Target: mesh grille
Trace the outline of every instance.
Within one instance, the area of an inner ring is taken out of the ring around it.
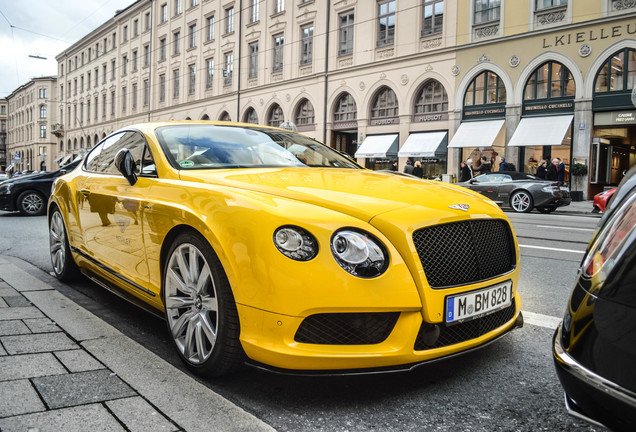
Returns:
[[[311,315],[303,320],[295,336],[295,341],[301,343],[337,345],[363,345],[380,343],[386,339],[393,329],[399,317],[399,311],[389,313],[340,313]]]
[[[513,299],[512,305],[499,311],[489,314],[485,316],[461,323],[447,325],[445,324],[433,325],[423,322],[415,342],[414,350],[422,350],[443,347],[459,343],[479,337],[504,325],[514,318],[515,312],[515,303]],[[426,333],[431,333],[432,328],[439,327],[440,333],[436,341],[432,344],[426,343]]]
[[[509,272],[514,269],[516,257],[513,235],[507,222],[503,220],[489,220],[473,220],[449,223],[424,228],[416,231],[413,235],[413,240],[429,284],[433,288],[440,288],[468,284],[490,279]]]

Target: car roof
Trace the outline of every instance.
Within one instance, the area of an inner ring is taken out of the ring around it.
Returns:
[[[512,171],[500,171],[498,172],[493,172],[485,174],[483,175],[502,174],[510,176],[513,180],[526,180],[541,181],[545,181],[541,179],[532,174],[520,172]]]

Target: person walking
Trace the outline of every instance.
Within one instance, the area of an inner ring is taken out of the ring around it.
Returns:
[[[546,173],[546,179],[552,181],[557,181],[557,167],[556,162],[557,164],[557,159],[553,159],[551,163],[548,165]]]
[[[472,165],[473,161],[470,158],[466,160],[461,169],[460,172],[459,182],[465,182],[470,180],[473,176]]]
[[[505,160],[505,157],[503,156],[499,156],[499,171],[508,171],[510,170],[508,165]]]
[[[565,166],[561,159],[557,157],[556,159],[557,163],[556,162],[557,177],[557,181],[562,185],[565,181]]]
[[[413,162],[409,159],[408,161],[407,159],[403,172],[409,174],[413,174],[413,168],[414,170]]]
[[[481,174],[486,174],[491,172],[492,166],[492,165],[486,156],[482,156],[481,158],[481,162],[479,167],[473,168],[473,173],[477,172]]]
[[[420,178],[424,177],[423,176],[423,169],[420,161],[416,161],[414,165],[413,173],[412,174],[417,177]]]
[[[540,178],[541,179],[546,180],[547,170],[547,161],[545,160],[541,160],[537,168],[536,172],[536,176]]]

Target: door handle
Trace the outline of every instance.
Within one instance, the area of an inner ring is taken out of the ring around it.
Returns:
[[[84,197],[88,198],[91,194],[91,191],[87,189],[81,189],[80,191]]]

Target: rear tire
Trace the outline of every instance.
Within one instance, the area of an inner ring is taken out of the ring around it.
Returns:
[[[80,274],[79,269],[72,256],[69,243],[66,229],[61,212],[56,206],[52,210],[49,221],[49,239],[51,260],[55,277],[64,282],[76,280]]]
[[[177,236],[169,249],[163,266],[162,297],[168,330],[179,355],[189,369],[198,374],[210,377],[220,376],[236,371],[244,364],[245,355],[239,340],[240,326],[236,304],[227,277],[217,256],[207,242],[198,233],[186,232]]]
[[[46,200],[44,196],[39,192],[35,191],[25,191],[20,194],[17,199],[17,207],[21,214],[28,216],[36,216],[43,215],[46,211]]]
[[[518,191],[513,194],[510,199],[510,204],[512,208],[515,212],[526,213],[530,212],[533,208],[533,199],[530,193],[526,191]]]

